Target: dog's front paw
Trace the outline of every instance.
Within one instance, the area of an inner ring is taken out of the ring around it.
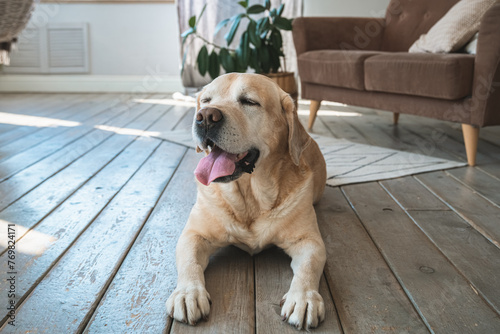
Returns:
[[[206,320],[209,314],[211,301],[210,296],[206,290],[205,287],[200,285],[201,286],[185,286],[177,287],[168,299],[166,303],[168,315],[178,321],[192,325],[196,325],[200,319]]]
[[[308,291],[290,291],[285,295],[280,303],[282,307],[281,311],[281,315],[285,321],[299,329],[305,328],[306,330],[317,327],[324,319],[325,315],[325,309],[323,299],[317,291],[310,290]]]

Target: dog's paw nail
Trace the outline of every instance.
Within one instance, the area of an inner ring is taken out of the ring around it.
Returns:
[[[285,316],[287,315],[283,316],[282,320],[283,322],[286,321],[287,317]]]
[[[203,320],[206,321],[208,321],[208,315],[204,316],[203,315]]]

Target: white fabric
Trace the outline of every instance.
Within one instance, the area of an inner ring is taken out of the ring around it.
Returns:
[[[476,33],[470,42],[466,45],[464,49],[465,51],[466,52],[470,54],[476,54],[477,45],[478,37],[478,35],[480,34]]]

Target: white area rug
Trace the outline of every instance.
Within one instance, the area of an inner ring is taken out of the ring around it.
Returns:
[[[423,155],[355,143],[345,140],[311,134],[319,145],[327,164],[327,184],[331,186],[337,186],[356,183],[374,181],[400,177],[414,174],[457,167],[466,166],[466,163],[431,157]],[[155,137],[183,145],[188,147],[195,148],[191,133],[183,130],[163,132]]]

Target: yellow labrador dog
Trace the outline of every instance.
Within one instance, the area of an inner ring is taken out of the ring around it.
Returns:
[[[202,318],[207,318],[210,310],[210,297],[205,287],[204,272],[211,254],[219,248],[234,244],[253,255],[270,245],[275,245],[283,249],[292,259],[291,265],[294,275],[289,291],[283,296],[281,314],[283,319],[300,329],[316,327],[325,317],[325,309],[322,297],[318,292],[319,283],[325,263],[326,252],[318,227],[313,204],[319,200],[323,193],[326,180],[326,164],[317,144],[309,135],[299,121],[292,98],[265,76],[254,74],[239,74],[231,73],[219,77],[200,92],[193,127],[193,134],[199,152],[204,151],[206,155],[199,163],[195,173],[198,182],[198,197],[176,247],[176,259],[178,274],[178,285],[167,301],[167,312],[176,320],[194,325]]]

